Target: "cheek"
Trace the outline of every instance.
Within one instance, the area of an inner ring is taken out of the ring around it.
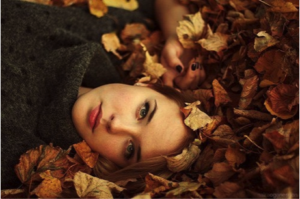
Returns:
[[[121,161],[122,143],[122,139],[112,135],[103,133],[104,134],[98,133],[101,134],[93,137],[90,137],[85,140],[90,147],[91,147],[93,151],[97,152],[102,156],[105,158],[106,158],[119,165],[123,164],[122,163]]]

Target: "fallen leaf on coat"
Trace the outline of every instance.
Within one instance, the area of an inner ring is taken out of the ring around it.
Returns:
[[[107,6],[114,7],[118,8],[132,11],[138,8],[139,7],[138,2],[137,0],[103,0],[103,1]]]
[[[184,123],[193,130],[196,131],[194,130],[200,129],[205,127],[210,123],[213,121],[207,114],[201,111],[197,108],[197,105],[200,105],[200,101],[197,101],[193,103],[185,103],[189,106],[184,107],[184,109],[191,109],[191,111],[187,118],[185,118]]]
[[[89,8],[91,14],[99,18],[105,15],[108,11],[108,9],[105,3],[101,0],[88,0]]]
[[[73,144],[73,146],[75,150],[82,160],[91,168],[93,168],[95,165],[97,161],[99,154],[95,152],[92,152],[91,148],[87,145],[87,143],[83,140],[82,142],[75,144]]]
[[[138,39],[141,40],[146,39],[149,35],[150,37],[150,33],[149,31],[144,24],[138,23],[133,23],[129,24],[126,24],[124,28],[121,32],[120,37],[122,41],[126,44],[132,43],[134,39]]]
[[[197,145],[191,144],[190,145],[190,146],[186,148],[183,149],[182,153],[175,156],[166,156],[167,164],[168,169],[173,172],[179,172],[184,170],[190,167],[198,157],[201,151]]]
[[[113,183],[106,180],[101,179],[79,171],[75,174],[74,179],[74,186],[76,190],[77,195],[81,198],[113,198],[112,191],[120,192],[124,190],[124,188],[120,187],[117,185]]]
[[[111,52],[115,55],[120,59],[122,59],[122,57],[117,51],[121,46],[121,44],[118,37],[117,36],[115,32],[111,32],[113,33],[106,33],[102,35],[101,40],[102,44],[103,44],[105,49],[107,52]]]

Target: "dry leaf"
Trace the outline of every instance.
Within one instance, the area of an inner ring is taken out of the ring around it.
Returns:
[[[34,194],[38,196],[40,198],[55,198],[59,197],[59,196],[62,191],[61,183],[59,179],[55,178],[52,177],[50,170],[48,170],[40,174],[41,178],[45,179],[31,192],[31,195]]]
[[[298,10],[292,2],[288,2],[284,0],[266,0],[266,1],[270,6],[270,8],[268,10],[272,12],[279,12],[283,13],[294,12],[298,12]]]
[[[182,198],[182,195],[187,192],[192,192],[197,190],[201,185],[201,183],[195,182],[180,182],[178,187],[172,190],[167,192],[166,194],[166,198]]]
[[[170,189],[173,188],[178,187],[178,183],[170,181],[158,176],[154,175],[150,173],[149,172],[147,176],[146,174],[145,181],[146,185],[144,190],[143,193],[150,193],[150,196],[152,197],[156,196],[155,195]]]
[[[103,0],[103,1],[107,6],[114,7],[118,8],[132,11],[138,8],[139,4],[138,6],[138,1],[136,0]]]
[[[91,14],[99,18],[105,15],[108,11],[108,9],[105,3],[101,0],[88,0],[89,8]]]
[[[165,157],[167,161],[167,166],[170,171],[175,172],[179,172],[184,170],[190,167],[198,157],[200,153],[200,150],[198,146],[193,144],[190,145],[190,146],[184,149],[183,149],[182,153],[175,156],[167,157]]]
[[[25,190],[23,189],[3,189],[5,190],[1,190],[1,198],[24,198],[26,197],[25,192]]]
[[[247,198],[247,196],[243,188],[239,184],[230,182],[225,182],[223,183],[217,187],[215,189],[214,195],[218,198]]]
[[[204,33],[204,29],[206,25],[202,17],[200,12],[198,12],[195,14],[186,15],[182,21],[179,21],[179,25],[176,30],[179,40],[185,49],[186,48],[196,48],[196,46],[195,42],[199,40],[203,34]]]
[[[288,119],[294,116],[298,112],[299,96],[299,87],[291,84],[279,84],[278,86],[272,87],[267,91],[267,95],[268,97],[264,103],[267,109],[271,114],[279,117],[282,119]]]
[[[260,120],[267,121],[271,121],[273,117],[270,114],[254,110],[244,110],[234,109],[234,114],[242,116],[249,118]]]
[[[227,49],[228,45],[227,46],[227,42],[229,35],[224,34],[217,32],[212,35],[210,35],[206,38],[201,39],[198,41],[197,42],[204,48],[209,51],[214,51],[218,53],[222,51]]]
[[[200,104],[204,104],[204,109],[205,107],[206,112],[210,112],[211,109],[213,104],[212,105],[211,101],[213,97],[213,93],[211,89],[196,89],[198,90],[193,90],[194,97],[202,103]]]
[[[77,153],[84,162],[91,168],[93,168],[95,165],[97,161],[99,154],[95,152],[92,152],[91,148],[87,145],[87,143],[83,140],[82,142],[75,144],[73,144],[73,146]]]
[[[239,102],[239,109],[247,109],[252,101],[252,100],[256,93],[258,85],[259,79],[256,75],[254,76],[249,78],[245,80],[243,87],[243,89],[241,93],[241,96]]]
[[[224,182],[230,178],[235,172],[233,171],[231,166],[227,163],[226,162],[222,162],[220,163],[215,163],[213,166],[212,170],[211,170],[203,175],[206,177],[211,180],[215,187],[216,186],[217,186],[223,182]]]
[[[265,31],[261,31],[256,35],[259,36],[255,38],[254,43],[254,48],[257,52],[261,52],[266,49],[277,44],[278,43],[280,42],[274,38]]]
[[[200,105],[200,101],[197,101],[193,103],[185,103],[189,106],[184,107],[184,109],[192,109],[190,113],[186,119],[185,117],[184,123],[193,130],[196,131],[194,130],[200,129],[205,127],[210,123],[213,121],[207,114],[201,111],[197,108],[197,105]]]
[[[113,32],[111,33],[107,33],[102,35],[101,40],[102,44],[103,44],[105,49],[107,52],[111,52],[116,55],[119,59],[122,59],[122,57],[117,51],[121,46],[119,39],[116,34],[117,33]]]
[[[214,79],[212,83],[213,87],[213,91],[215,99],[215,106],[218,107],[221,105],[225,105],[231,102],[232,102],[227,92],[221,85],[218,80]]]
[[[126,24],[124,28],[121,32],[121,33],[120,37],[122,41],[126,44],[132,43],[133,41],[133,40],[137,39],[142,40],[147,38],[150,34],[149,30],[148,30],[144,24],[138,23],[132,23],[130,24]]]
[[[115,191],[120,192],[124,190],[124,188],[120,187],[113,183],[87,174],[79,171],[75,174],[74,179],[74,184],[76,191],[77,195],[81,198],[113,198],[112,191]]]
[[[233,147],[229,145],[226,151],[225,156],[228,162],[233,168],[238,167],[239,167],[239,165],[245,162],[246,158],[245,153],[241,152],[238,147]]]

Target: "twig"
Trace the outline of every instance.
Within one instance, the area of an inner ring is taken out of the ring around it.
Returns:
[[[265,150],[259,146],[253,141],[252,141],[250,137],[246,135],[243,136],[245,137],[253,144],[258,148],[262,150]]]

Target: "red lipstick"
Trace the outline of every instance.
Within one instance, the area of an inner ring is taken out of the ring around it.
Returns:
[[[100,120],[102,116],[101,108],[101,104],[100,104],[91,111],[89,117],[89,122],[90,126],[92,129],[93,131],[99,124]]]

